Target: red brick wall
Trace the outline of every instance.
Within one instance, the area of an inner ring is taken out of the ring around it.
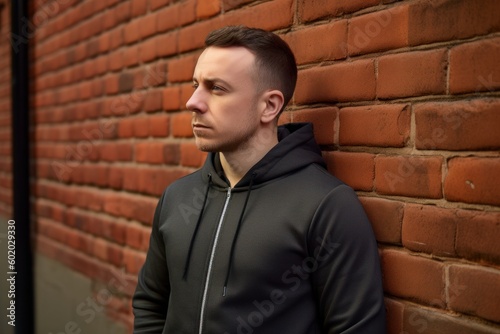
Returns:
[[[295,51],[300,69],[296,95],[281,121],[312,121],[332,173],[356,189],[372,221],[379,244],[384,276],[390,333],[490,333],[500,331],[500,65],[500,2],[493,0],[399,0],[285,0],[265,1],[237,0],[163,0],[97,1],[51,0],[34,2],[31,22],[35,29],[31,39],[33,54],[33,181],[38,251],[100,282],[106,283],[118,268],[129,283],[105,302],[109,316],[131,325],[130,299],[137,273],[145,257],[153,209],[165,185],[201,166],[205,155],[195,149],[185,104],[192,91],[190,78],[206,34],[214,28],[234,24],[255,26],[280,33]],[[0,78],[0,209],[6,214],[10,213],[9,102],[7,44],[1,41]]]

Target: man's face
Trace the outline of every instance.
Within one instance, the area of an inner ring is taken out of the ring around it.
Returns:
[[[228,48],[208,47],[200,56],[194,71],[193,80],[195,91],[187,103],[187,109],[193,112],[192,125],[197,147],[202,151],[219,152],[226,153],[244,149],[250,144],[252,138],[256,136],[260,121],[258,109],[262,102],[258,100],[261,94],[257,93],[255,61],[255,56],[249,51],[242,47],[232,47]]]

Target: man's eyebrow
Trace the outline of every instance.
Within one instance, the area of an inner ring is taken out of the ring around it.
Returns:
[[[220,83],[221,83],[229,88],[233,86],[228,83],[228,82],[220,78],[215,77],[213,78],[208,77],[203,79],[202,80],[202,81],[209,84]],[[193,78],[193,82],[198,82],[198,81],[194,76]]]

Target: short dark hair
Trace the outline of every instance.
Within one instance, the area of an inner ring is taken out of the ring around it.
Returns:
[[[260,72],[258,76],[260,80],[259,85],[264,89],[270,88],[280,90],[284,97],[284,104],[280,112],[285,108],[293,95],[297,79],[297,67],[294,55],[287,43],[274,33],[260,29],[241,26],[228,26],[213,31],[208,35],[205,41],[206,47],[230,47],[239,46],[247,49],[255,55],[257,68]]]

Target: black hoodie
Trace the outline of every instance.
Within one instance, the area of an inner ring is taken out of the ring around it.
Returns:
[[[133,300],[135,333],[206,334],[250,334],[385,333],[385,316],[379,259],[376,242],[369,222],[353,190],[328,173],[319,148],[315,142],[310,124],[289,124],[279,128],[279,142],[232,189],[224,176],[217,153],[209,155],[202,169],[175,182],[166,189],[155,212],[149,249],[145,263],[139,274],[137,287]]]

